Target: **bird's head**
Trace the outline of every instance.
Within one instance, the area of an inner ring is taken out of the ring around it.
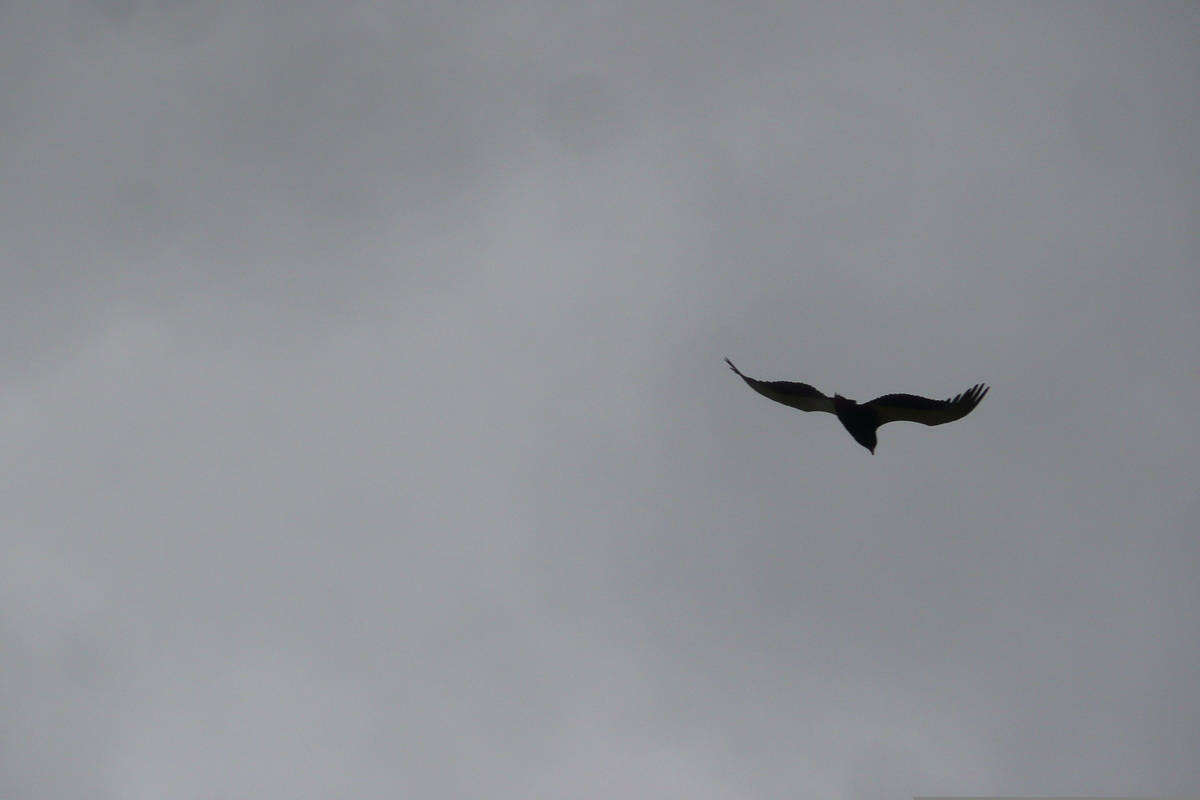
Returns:
[[[876,431],[868,428],[869,429],[857,429],[851,431],[853,438],[861,445],[867,449],[874,455],[878,443]]]
[[[840,411],[844,409],[850,409],[858,405],[857,402],[851,399],[847,398],[835,393],[833,400],[835,410]]]

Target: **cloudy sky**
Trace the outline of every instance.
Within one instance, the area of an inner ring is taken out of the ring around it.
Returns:
[[[0,18],[0,796],[22,799],[411,798],[904,798],[916,795],[1160,795],[1200,793],[1200,416],[1200,11],[1191,4],[446,3],[326,0],[7,0]],[[888,425],[873,457],[827,415],[799,413],[754,394],[723,365],[725,355],[753,377],[803,381],[862,400],[893,391],[948,397],[982,381],[994,388],[975,413],[951,426]]]

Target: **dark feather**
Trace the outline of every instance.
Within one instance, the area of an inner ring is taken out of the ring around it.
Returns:
[[[881,425],[896,421],[912,421],[931,426],[948,423],[960,419],[970,413],[979,403],[990,387],[979,384],[949,400],[935,400],[908,394],[892,394],[879,397],[863,405],[873,409],[878,413]]]
[[[762,381],[748,377],[741,373],[730,360],[726,358],[729,367],[757,392],[779,403],[805,411],[824,411],[830,413],[835,413],[832,400],[811,385],[796,382],[782,381]]]

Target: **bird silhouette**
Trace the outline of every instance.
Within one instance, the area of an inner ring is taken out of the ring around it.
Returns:
[[[727,357],[729,367],[754,390],[774,401],[808,412],[821,411],[836,415],[855,440],[873,454],[877,445],[877,430],[881,425],[897,421],[911,421],[931,426],[944,424],[960,419],[970,413],[990,389],[981,383],[951,399],[939,401],[908,394],[891,394],[882,396],[863,404],[836,394],[831,398],[808,384],[785,381],[760,381],[743,374]]]

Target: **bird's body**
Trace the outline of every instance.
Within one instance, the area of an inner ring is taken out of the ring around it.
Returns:
[[[727,358],[730,368],[752,388],[772,400],[805,411],[822,411],[835,414],[855,440],[874,454],[877,443],[877,430],[881,425],[895,421],[912,421],[927,425],[939,425],[962,418],[972,411],[990,388],[980,383],[952,399],[940,401],[907,394],[895,394],[885,395],[863,404],[836,394],[831,399],[808,384],[779,381],[772,382],[760,381],[746,376]]]

